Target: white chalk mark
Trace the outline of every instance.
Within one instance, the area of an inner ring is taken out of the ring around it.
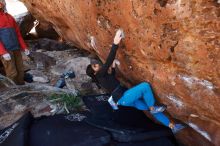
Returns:
[[[96,40],[94,36],[90,36],[90,45],[91,45],[94,50],[95,48],[95,51],[99,54],[101,53],[99,51],[96,44]]]
[[[207,87],[208,89],[213,90],[214,88],[213,84],[210,82],[206,80],[202,80],[201,79],[200,84]]]
[[[93,36],[91,36],[90,39],[90,45],[96,50],[97,50],[96,41],[95,37]]]
[[[206,131],[202,130],[196,125],[192,123],[189,123],[189,126],[199,133],[203,136],[210,141],[211,141],[211,137],[210,136]]]
[[[101,21],[99,20],[97,20],[97,24],[100,26],[101,25]]]
[[[214,88],[214,87],[213,83],[209,82],[210,81],[200,79],[196,77],[194,77],[179,75],[180,78],[186,82],[188,86],[192,87],[192,85],[197,84],[199,84],[205,87],[210,90],[213,90]]]
[[[173,86],[177,85],[176,84],[176,82],[172,81],[171,84]]]
[[[167,98],[169,99],[175,104],[179,107],[180,107],[184,106],[183,102],[176,97],[172,95],[168,95]]]
[[[146,52],[142,49],[140,49],[141,53],[145,56],[147,56]]]
[[[176,5],[177,3],[178,8],[180,8],[181,4],[181,0],[177,0]]]
[[[190,117],[197,118],[200,116],[194,114],[190,114]]]
[[[112,27],[110,26],[108,21],[106,23],[106,27],[109,29]]]

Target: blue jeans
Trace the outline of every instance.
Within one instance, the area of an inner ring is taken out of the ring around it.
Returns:
[[[140,110],[149,110],[149,107],[153,107],[155,103],[155,99],[151,88],[149,83],[143,82],[127,90],[119,100],[117,105],[128,106],[134,107]],[[170,120],[169,120],[167,116],[166,116],[162,113],[155,113],[157,114],[153,114],[154,118],[156,119],[164,125],[169,127]]]

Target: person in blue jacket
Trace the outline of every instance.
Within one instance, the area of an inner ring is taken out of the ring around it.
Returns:
[[[143,82],[129,89],[128,89],[120,84],[120,83],[115,76],[115,70],[113,67],[110,73],[109,70],[111,69],[112,63],[115,67],[114,62],[118,46],[122,38],[123,34],[122,30],[118,30],[115,36],[113,45],[105,63],[103,65],[100,61],[96,60],[91,60],[91,64],[87,66],[87,70],[86,71],[87,75],[91,77],[93,81],[94,81],[100,86],[105,89],[106,89],[106,91],[112,95],[109,99],[108,101],[115,110],[119,109],[117,105],[134,107],[140,110],[148,110],[154,117],[156,119],[160,122],[166,126],[171,128],[174,133],[175,133],[184,128],[185,127],[181,124],[175,124],[170,121],[169,118],[162,113],[165,109],[165,106],[156,106],[155,104],[155,100],[150,84],[146,82]]]

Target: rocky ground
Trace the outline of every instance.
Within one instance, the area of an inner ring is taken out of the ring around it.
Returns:
[[[22,116],[25,112],[30,111],[36,117],[44,115],[52,115],[60,113],[67,113],[73,111],[82,111],[87,110],[80,98],[85,95],[98,94],[104,93],[104,90],[98,89],[95,84],[91,82],[90,78],[86,75],[85,71],[88,64],[90,63],[90,58],[94,56],[85,51],[80,50],[72,46],[71,44],[48,39],[40,39],[36,40],[32,40],[28,41],[31,51],[30,59],[24,61],[26,73],[32,74],[34,82],[30,83],[27,83],[23,86],[17,86],[10,80],[4,76],[0,75],[0,93],[1,91],[0,100],[0,129],[9,126]],[[60,78],[61,75],[67,71],[74,71],[76,76],[75,78],[65,80],[67,85],[62,89],[54,87],[56,83]],[[200,135],[188,128],[175,136],[181,142],[183,137],[187,137],[191,142],[194,139],[189,135]],[[61,98],[66,98],[65,102],[64,100],[58,100]],[[71,98],[77,99],[75,100],[68,100]],[[202,140],[202,144],[207,143]],[[69,102],[71,107],[68,107]]]
[[[43,115],[52,115],[56,113],[63,113],[67,112],[71,110],[85,110],[85,108],[81,102],[79,103],[82,108],[74,109],[69,109],[60,102],[54,102],[55,98],[51,99],[52,96],[56,95],[56,98],[71,94],[72,96],[69,98],[81,96],[88,94],[96,94],[103,93],[103,91],[99,90],[94,83],[92,83],[85,73],[86,68],[90,61],[89,60],[90,54],[89,54],[71,46],[71,44],[64,43],[60,43],[56,41],[47,39],[40,39],[38,40],[28,42],[31,50],[31,54],[30,59],[25,61],[25,66],[27,73],[33,75],[34,82],[30,83],[26,83],[26,85],[22,86],[17,86],[11,81],[3,76],[0,76],[0,93],[1,91],[0,100],[0,128],[4,128],[14,122],[24,114],[25,112],[30,111],[37,117]],[[66,79],[66,86],[62,89],[54,87],[54,86],[59,79],[62,74],[67,71],[74,71],[76,76],[75,78],[71,79]]]

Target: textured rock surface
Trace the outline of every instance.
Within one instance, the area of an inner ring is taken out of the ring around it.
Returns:
[[[16,84],[14,82],[4,76],[0,74],[0,89],[1,93],[3,89],[4,90],[6,88],[11,87],[9,86],[13,86]]]
[[[58,98],[60,94],[60,100],[64,94],[78,94],[82,95],[87,94],[99,94],[104,91],[98,89],[94,83],[92,83],[90,78],[86,75],[85,70],[89,62],[89,55],[87,51],[77,49],[65,43],[58,43],[58,42],[46,39],[40,40],[28,41],[31,50],[31,60],[24,61],[24,63],[27,73],[32,74],[34,82],[30,83],[26,83],[26,85],[22,86],[16,86],[14,82],[5,77],[1,75],[1,69],[0,73],[0,129],[4,128],[9,125],[15,122],[19,118],[27,111],[31,111],[34,116],[37,117],[43,115],[51,115],[57,113],[66,113],[67,110],[71,111],[72,110],[84,110],[85,108],[80,102],[80,107],[74,108],[74,107],[66,109],[62,101],[55,100],[50,98]],[[66,82],[67,86],[62,89],[54,87],[55,83],[60,79],[60,76],[66,71],[74,71],[77,76],[73,79],[67,79]]]
[[[148,81],[153,85],[155,92],[158,96],[158,100],[168,105],[168,112],[174,117],[184,122],[190,126],[206,139],[217,146],[220,142],[220,88],[220,65],[219,61],[220,55],[220,5],[217,0],[117,0],[67,0],[63,1],[57,0],[23,0],[28,8],[38,20],[52,24],[58,33],[65,39],[73,43],[77,46],[95,52],[98,56],[104,60],[108,53],[116,29],[120,27],[124,29],[126,36],[124,43],[118,52],[118,58],[121,62],[120,71],[133,83],[137,83],[141,81]],[[198,135],[187,136],[186,142],[190,137],[198,146]]]
[[[25,13],[21,14],[14,16],[15,19],[20,28],[21,33],[24,38],[26,37],[27,33],[29,33],[34,26],[34,24],[35,18],[29,13]]]
[[[43,25],[42,25],[39,23],[35,28],[37,35],[38,38],[48,38],[52,39],[57,40],[59,39],[59,35],[57,33],[53,28],[52,25],[45,25],[47,26]]]
[[[61,94],[65,93],[70,94],[70,93],[75,94],[71,90],[63,89],[56,88],[52,86],[41,84],[36,84],[31,84],[23,86],[16,86],[16,85],[8,87],[2,88],[2,86],[0,86],[0,92],[1,90],[0,99],[0,129],[2,129],[12,124],[13,123],[25,113],[25,112],[30,111],[34,114],[35,118],[43,115],[52,115],[53,113],[54,108],[52,107],[55,106],[48,101],[47,102],[46,98],[56,93]],[[0,85],[5,83],[6,85],[7,81],[0,80]]]

